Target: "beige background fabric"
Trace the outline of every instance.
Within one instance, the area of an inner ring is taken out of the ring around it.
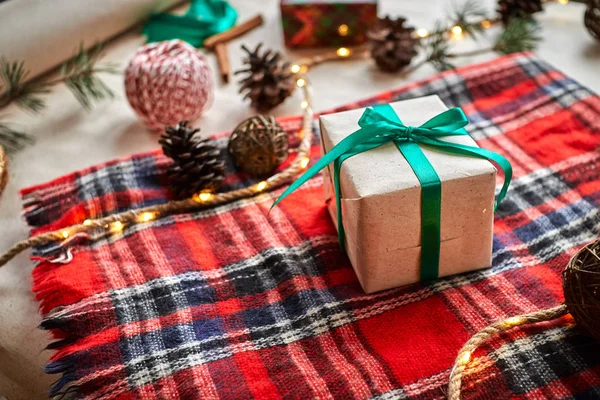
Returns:
[[[11,159],[10,182],[0,202],[0,252],[28,235],[28,229],[22,218],[18,189],[44,182],[84,167],[157,147],[157,134],[149,132],[142,126],[129,106],[124,94],[122,76],[112,76],[105,79],[118,94],[117,100],[99,104],[90,112],[83,111],[64,86],[57,88],[48,97],[49,109],[41,116],[31,116],[13,108],[6,111],[19,126],[37,137],[37,142]],[[30,399],[45,398],[49,385],[56,377],[46,376],[41,371],[51,353],[43,350],[50,340],[49,334],[36,328],[40,321],[37,305],[30,290],[32,263],[27,252],[0,269],[0,393],[11,399]],[[600,47],[586,32],[582,22],[584,6],[580,4],[559,5],[550,3],[538,19],[543,26],[545,38],[538,52],[540,56],[593,90],[600,92]],[[353,61],[319,66],[309,73],[314,86],[314,104],[317,111],[334,107],[431,76],[436,72],[428,65],[406,78],[379,72],[369,62]],[[240,68],[242,53],[238,47],[243,43],[253,46],[262,41],[268,48],[283,49],[278,6],[278,0],[229,0],[238,9],[241,21],[261,12],[265,18],[265,26],[234,42],[228,47],[233,69]],[[237,94],[238,86],[234,83],[227,85],[218,82],[213,106],[196,124],[207,134],[230,130],[236,124],[253,113]],[[445,16],[451,0],[380,0],[380,14],[405,15],[413,25],[426,28],[433,26],[433,18]],[[124,67],[137,48],[144,43],[144,38],[136,31],[120,37],[107,47],[107,59]],[[299,96],[295,95],[273,113],[277,116],[299,114]],[[0,28],[3,8],[22,4],[51,3],[59,0],[10,0],[0,5]],[[117,1],[62,0],[76,7],[80,4],[142,3],[142,0]],[[4,53],[6,41],[21,40],[20,33],[1,33],[0,55]],[[71,53],[72,45],[57,37],[51,41],[55,51],[64,47]],[[487,55],[476,58],[459,59],[459,66],[494,57]],[[457,50],[473,50],[474,44],[468,41],[456,42]],[[292,60],[306,53],[283,52]],[[64,15],[65,23],[77,22],[83,27],[85,23]],[[25,16],[14,23],[24,26],[31,25]],[[494,0],[483,0],[490,11],[494,8]],[[41,30],[35,36],[53,35],[53,31]],[[209,62],[216,72],[214,55],[209,55]],[[105,22],[111,24],[111,18],[106,17]]]

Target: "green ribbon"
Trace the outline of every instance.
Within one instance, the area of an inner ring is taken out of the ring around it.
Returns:
[[[461,108],[454,108],[441,113],[418,127],[404,125],[389,103],[366,109],[358,123],[361,128],[342,140],[301,176],[274,202],[273,207],[328,165],[334,162],[334,186],[337,209],[338,235],[341,246],[344,247],[345,233],[342,221],[341,193],[340,188],[340,170],[343,162],[348,158],[360,153],[371,150],[388,143],[393,142],[408,162],[420,182],[422,190],[421,243],[421,280],[429,280],[437,278],[439,274],[441,192],[441,181],[435,170],[422,151],[419,145],[426,145],[451,154],[476,157],[495,162],[504,172],[504,182],[495,202],[494,210],[506,195],[512,176],[512,168],[510,162],[500,154],[481,148],[443,141],[439,137],[468,135],[464,128],[469,122]]]
[[[164,13],[152,15],[148,22],[144,25],[143,32],[147,37],[149,43],[167,40],[178,39],[185,41],[195,47],[201,47],[205,39],[215,34],[225,31],[235,25],[237,18],[237,12],[226,0],[192,0],[190,7],[185,15],[176,15]]]

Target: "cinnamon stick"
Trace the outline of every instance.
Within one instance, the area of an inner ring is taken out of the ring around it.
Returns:
[[[221,33],[216,34],[208,38],[204,42],[204,47],[208,49],[214,49],[217,44],[220,43],[227,42],[240,36],[263,24],[263,19],[261,15],[258,15],[254,17]]]
[[[224,83],[228,83],[230,74],[230,64],[227,50],[227,46],[226,42],[220,42],[215,45],[214,49],[218,64],[219,74],[221,78]]]

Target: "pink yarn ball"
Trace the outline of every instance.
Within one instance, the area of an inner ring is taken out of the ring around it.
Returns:
[[[180,40],[173,40],[148,44],[138,49],[125,71],[125,87],[128,100],[130,104],[147,127],[153,130],[162,130],[167,126],[172,126],[184,120],[196,120],[212,103],[214,88],[212,74],[205,57],[192,46]]]

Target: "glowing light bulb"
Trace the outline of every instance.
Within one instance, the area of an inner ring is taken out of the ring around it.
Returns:
[[[507,319],[503,322],[504,324],[505,325],[511,327],[520,325],[523,321],[524,320],[520,317],[512,317]]]
[[[428,36],[429,34],[427,30],[422,28],[417,30],[416,31],[416,35],[420,38],[424,38]]]
[[[308,158],[303,158],[300,163],[300,167],[303,169],[307,167],[310,161],[310,159]]]
[[[471,359],[472,353],[469,351],[464,354],[459,361],[461,365],[462,364],[464,365],[467,364]]]
[[[304,109],[308,108],[308,102],[305,100],[301,102],[301,108]]]
[[[64,239],[65,237],[65,239],[69,237],[70,234],[68,230],[63,230],[61,233],[63,237]]]
[[[344,47],[339,47],[336,52],[338,56],[343,57],[347,57],[350,55],[350,51],[349,49]]]
[[[262,181],[257,184],[256,189],[258,191],[262,191],[267,187],[267,183],[266,181]]]
[[[462,36],[463,30],[460,26],[456,25],[452,27],[451,30],[452,33],[455,38],[458,38]]]
[[[489,29],[492,25],[491,21],[487,20],[483,20],[481,23],[482,28],[487,29]]]
[[[83,221],[83,225],[86,226],[90,226],[92,223],[90,219],[87,219]]]
[[[202,201],[208,201],[212,196],[212,194],[208,192],[203,192],[198,195],[198,198]]]
[[[111,232],[119,232],[123,230],[124,226],[122,222],[120,221],[115,221],[111,226]]]
[[[295,74],[296,73],[300,72],[301,68],[301,66],[297,64],[295,64],[290,67],[291,72]]]
[[[303,87],[307,84],[306,83],[305,79],[301,78],[297,80],[296,83],[298,87]]]
[[[141,214],[140,219],[143,222],[147,222],[153,220],[155,217],[154,213],[150,212],[145,212]]]
[[[563,5],[565,5],[569,3],[569,0],[558,0],[558,4],[559,3]]]
[[[348,25],[344,24],[341,24],[338,28],[338,32],[340,36],[346,36],[348,35],[349,29]]]

